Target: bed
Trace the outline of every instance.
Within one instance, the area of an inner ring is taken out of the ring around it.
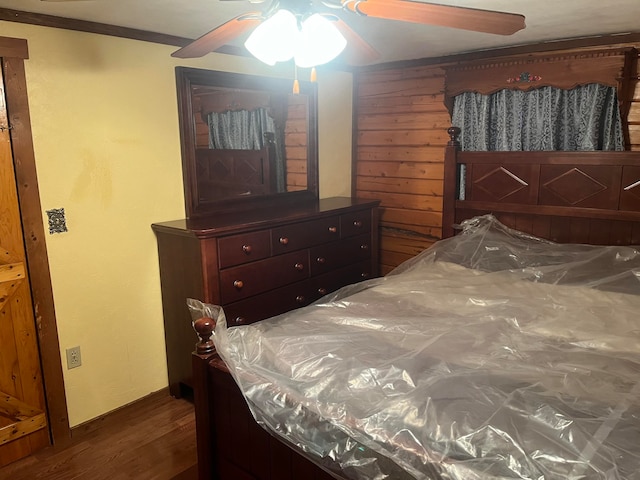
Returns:
[[[515,478],[640,479],[640,287],[640,251],[627,245],[640,244],[640,156],[636,153],[459,153],[453,128],[446,155],[443,224],[446,238],[384,277],[346,287],[308,307],[245,327],[226,329],[224,313],[217,307],[193,303],[196,330],[200,338],[193,359],[200,478],[245,479],[510,479]]]

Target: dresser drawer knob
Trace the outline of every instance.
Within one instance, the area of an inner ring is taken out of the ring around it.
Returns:
[[[304,269],[304,265],[301,263],[296,263],[294,266],[294,268],[299,271],[305,270]]]
[[[358,228],[361,228],[363,224],[362,222],[363,221],[357,220],[353,222],[353,225]]]
[[[289,243],[289,239],[286,237],[280,237],[279,239],[279,243],[283,245],[287,245]]]
[[[243,244],[242,249],[245,254],[250,254],[252,250],[252,249],[251,245],[244,245]]]
[[[330,226],[328,229],[328,231],[332,233],[336,233],[338,230],[336,226]]]
[[[242,280],[236,280],[233,282],[233,286],[237,289],[242,289],[244,285]]]
[[[361,245],[360,246],[361,250],[367,250],[369,249],[369,245],[367,244],[363,244]]]
[[[324,264],[326,261],[327,260],[323,257],[319,257],[316,259],[317,263],[322,264]]]
[[[321,288],[317,288],[319,289],[317,290],[320,295],[326,295],[327,291],[327,289],[322,287],[319,287]]]
[[[234,323],[237,325],[241,325],[245,324],[245,318],[240,316],[239,316],[235,318]]]
[[[367,272],[362,272],[360,276],[362,277],[360,278],[367,278],[369,277],[369,273]]]
[[[299,303],[304,303],[305,301],[305,297],[302,295],[298,295],[296,298],[296,302]]]

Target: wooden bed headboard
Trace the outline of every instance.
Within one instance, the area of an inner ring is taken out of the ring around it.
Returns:
[[[222,149],[196,148],[195,153],[196,163],[195,167],[196,171],[197,190],[200,196],[199,200],[204,203],[226,198],[244,195],[257,195],[274,193],[278,190],[274,184],[276,177],[271,175],[273,158],[269,153],[269,146],[265,145],[261,150]]]
[[[503,223],[509,227],[560,243],[571,243],[623,245],[640,245],[640,152],[611,152],[607,151],[587,152],[542,151],[530,152],[465,152],[460,150],[457,138],[461,129],[452,126],[448,131],[451,138],[446,148],[444,173],[443,238],[454,236],[454,224],[477,215],[492,213]]]

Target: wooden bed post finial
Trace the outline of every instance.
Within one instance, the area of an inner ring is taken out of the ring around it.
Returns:
[[[212,318],[204,317],[198,319],[194,322],[193,327],[199,338],[199,340],[196,344],[196,353],[200,355],[207,355],[215,352],[215,344],[211,338],[216,324]]]
[[[459,147],[460,145],[458,138],[462,130],[458,127],[452,126],[446,130],[450,137],[450,139],[447,145],[452,146]]]

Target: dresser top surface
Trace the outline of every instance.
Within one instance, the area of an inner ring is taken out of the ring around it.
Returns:
[[[348,197],[333,197],[310,202],[269,209],[258,209],[246,212],[226,213],[216,216],[191,219],[182,219],[151,224],[155,232],[165,231],[175,233],[181,233],[201,237],[216,236],[226,232],[270,226],[276,223],[289,223],[310,218],[316,218],[343,213],[348,211],[372,208],[378,206],[380,200],[356,199]]]

